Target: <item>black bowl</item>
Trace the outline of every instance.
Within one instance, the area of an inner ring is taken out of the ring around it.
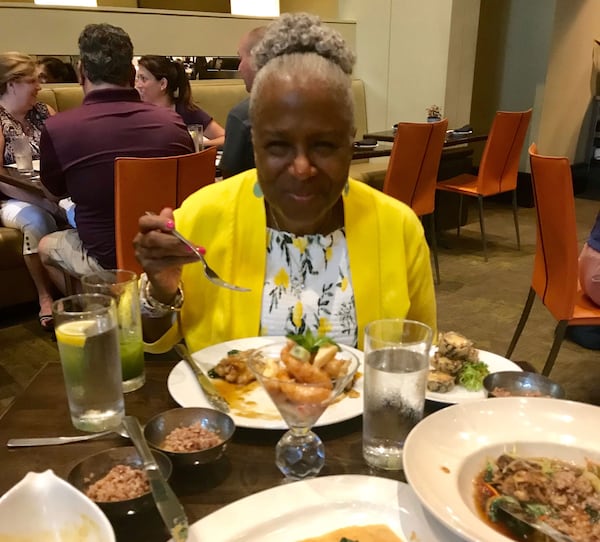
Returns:
[[[235,431],[235,424],[231,417],[224,413],[216,410],[205,408],[193,408],[177,408],[158,414],[148,421],[144,429],[144,436],[152,448],[161,452],[168,456],[175,468],[181,467],[185,468],[214,462],[222,456]],[[199,451],[185,452],[177,452],[165,450],[162,446],[168,434],[173,430],[179,427],[189,426],[199,422],[203,428],[215,432],[221,437],[222,441],[219,445]]]
[[[510,371],[492,373],[486,376],[483,381],[483,385],[489,397],[516,396],[521,396],[534,397],[539,396],[544,397],[565,398],[565,391],[561,385],[540,374],[532,372]],[[493,392],[498,389],[505,391],[505,394],[496,393]]]
[[[73,486],[84,493],[90,485],[107,474],[115,465],[126,465],[143,470],[143,463],[134,446],[124,446],[110,449],[88,456],[74,466],[69,473],[67,479]],[[155,506],[151,491],[132,499],[109,502],[96,502],[110,520],[112,519],[144,512],[151,509]],[[168,480],[172,472],[172,463],[166,455],[158,451],[152,451],[154,457],[164,478]]]

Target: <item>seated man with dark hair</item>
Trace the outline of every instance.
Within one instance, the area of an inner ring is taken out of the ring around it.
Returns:
[[[137,91],[132,86],[134,72],[132,41],[123,29],[107,24],[90,24],[85,27],[79,38],[80,59],[78,69],[85,96],[81,107],[69,110],[49,119],[42,132],[40,145],[42,182],[51,193],[59,197],[70,196],[76,205],[75,217],[77,229],[60,231],[44,237],[39,244],[40,255],[58,286],[64,289],[63,273],[57,273],[57,268],[77,279],[87,273],[116,267],[114,208],[114,162],[117,157],[155,157],[194,153],[193,142],[182,120],[174,111],[142,102]]]

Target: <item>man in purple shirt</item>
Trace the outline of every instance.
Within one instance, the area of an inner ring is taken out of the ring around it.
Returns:
[[[114,162],[116,157],[156,157],[194,153],[193,141],[181,119],[174,111],[142,102],[137,91],[132,86],[135,70],[132,64],[133,46],[129,37],[123,29],[107,24],[90,24],[85,27],[79,38],[80,60],[78,69],[85,96],[81,107],[59,113],[47,121],[42,132],[40,145],[41,179],[48,191],[59,197],[70,196],[75,204],[75,219],[78,229],[60,231],[44,237],[40,242],[39,249],[41,258],[59,287],[64,287],[63,275],[57,268],[78,279],[87,273],[116,267],[114,211]]]

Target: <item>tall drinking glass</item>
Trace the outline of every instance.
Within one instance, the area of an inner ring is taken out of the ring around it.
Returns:
[[[72,423],[77,428],[84,431],[97,432],[117,427],[124,416],[124,401],[121,383],[121,365],[119,355],[118,328],[115,302],[111,297],[100,294],[80,294],[56,300],[53,305],[53,311],[56,335],[65,383]]]
[[[34,170],[33,168],[32,151],[30,140],[27,135],[21,135],[14,138],[13,143],[15,162],[19,172],[24,175],[31,176]]]
[[[200,124],[191,124],[187,126],[189,134],[192,138],[194,144],[195,152],[199,152],[199,151],[203,150],[203,142],[204,138],[203,131],[203,126]]]
[[[122,368],[123,392],[129,392],[141,388],[145,382],[144,354],[138,290],[138,278],[135,272],[125,270],[115,269],[89,274],[82,277],[82,284],[84,292],[95,292],[112,296],[116,301],[119,333],[120,356]]]
[[[429,353],[432,341],[432,328],[420,322],[400,319],[377,320],[367,325],[365,332],[364,350],[365,356],[363,430],[363,457],[368,464],[377,468],[389,470],[402,470],[402,457],[404,442],[409,432],[423,417],[429,361]]]

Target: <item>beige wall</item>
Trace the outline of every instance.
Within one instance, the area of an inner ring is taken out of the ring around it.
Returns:
[[[338,0],[279,0],[280,10],[281,13],[292,12],[307,12],[316,14],[325,19],[333,20],[338,18]]]
[[[397,121],[425,121],[425,108],[433,104],[439,105],[453,127],[468,122],[471,104],[471,83],[473,75],[478,21],[479,0],[445,0],[441,2],[425,2],[417,0],[339,0],[339,14],[342,19],[356,19],[356,49],[358,57],[355,74],[366,83],[369,130],[389,129]]]
[[[43,7],[0,3],[0,20],[2,24],[0,35],[0,51],[17,50],[32,54],[57,55],[77,55],[77,38],[82,28],[89,23],[108,22],[122,27],[130,34],[137,54],[182,55],[236,55],[240,35],[260,24],[268,24],[269,19],[226,15],[218,15],[196,12],[170,12],[158,10],[115,8],[65,8]],[[330,22],[351,45],[355,47],[355,24],[351,22]]]
[[[539,127],[538,144],[540,152],[553,155],[564,155],[574,162],[584,162],[586,155],[590,120],[589,113],[593,97],[597,91],[592,59],[594,39],[600,37],[600,3],[596,0],[557,0],[555,21],[549,57],[542,112]]]
[[[600,37],[600,2],[596,0],[511,0],[504,2],[493,0],[482,0],[473,97],[472,117],[474,126],[483,130],[490,125],[496,110],[520,110],[533,107],[533,114],[519,169],[529,171],[527,147],[531,141],[537,142],[540,152],[545,154],[566,156],[574,163],[585,162],[590,126],[590,108],[595,91],[595,74],[592,61],[593,39]]]

